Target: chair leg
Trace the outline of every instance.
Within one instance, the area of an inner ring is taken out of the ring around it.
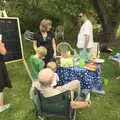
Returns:
[[[76,120],[76,110],[71,109],[71,114],[70,112],[69,120]]]
[[[72,120],[76,120],[76,111],[75,109],[72,117]]]

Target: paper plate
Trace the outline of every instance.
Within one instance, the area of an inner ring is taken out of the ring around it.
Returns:
[[[104,63],[104,59],[95,59],[94,62],[99,63]]]

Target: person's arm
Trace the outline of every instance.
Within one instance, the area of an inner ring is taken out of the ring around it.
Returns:
[[[54,52],[53,56],[55,57],[56,55],[56,43],[54,37],[52,40],[52,44]]]
[[[33,48],[36,52],[37,46],[38,34],[37,32],[35,35],[35,37],[33,43]]]
[[[37,41],[33,41],[33,48],[36,52],[37,46]]]
[[[39,59],[38,67],[38,71],[42,70],[45,66],[45,62],[41,59],[40,61]]]
[[[5,47],[4,43],[0,42],[0,54],[4,55],[8,52],[7,51]]]
[[[56,89],[62,92],[69,91],[77,91],[77,93],[79,89],[80,91],[80,82],[78,80],[74,80],[72,81],[65,84],[66,85],[56,87]]]

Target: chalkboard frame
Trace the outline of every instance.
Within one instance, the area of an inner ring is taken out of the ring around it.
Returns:
[[[24,60],[25,58],[24,57],[23,46],[21,34],[20,26],[20,22],[18,17],[0,17],[0,21],[2,19],[13,19],[17,21],[18,32],[19,34],[19,39],[21,51],[21,56],[23,56],[19,59],[15,60],[6,61],[6,63],[10,63]]]

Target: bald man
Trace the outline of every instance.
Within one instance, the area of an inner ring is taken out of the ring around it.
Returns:
[[[38,75],[38,81],[34,82],[31,88],[31,93],[33,93],[35,88],[36,88],[44,95],[42,96],[49,97],[50,97],[61,93],[67,91],[76,91],[80,90],[80,82],[77,80],[73,80],[70,82],[62,86],[59,86],[55,88],[51,87],[52,82],[54,79],[53,80],[54,73],[51,69],[47,68],[46,68],[42,70],[41,70]]]

